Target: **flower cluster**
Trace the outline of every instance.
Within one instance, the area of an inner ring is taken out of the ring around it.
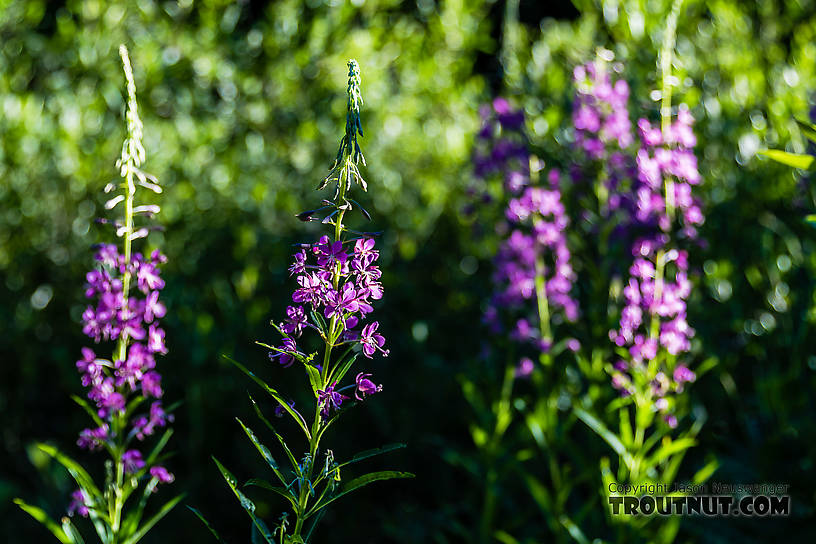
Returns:
[[[87,274],[86,298],[95,300],[95,305],[89,305],[83,313],[83,332],[97,343],[115,339],[121,343],[130,343],[123,357],[115,357],[113,361],[99,358],[91,348],[82,348],[82,358],[75,364],[81,375],[82,384],[89,389],[87,397],[96,404],[98,416],[106,423],[101,427],[83,430],[78,441],[80,447],[93,450],[99,448],[111,437],[112,429],[111,420],[123,415],[130,396],[139,395],[145,399],[154,399],[147,414],[138,416],[133,420],[130,432],[140,440],[153,433],[156,428],[165,426],[167,419],[160,400],[162,395],[161,376],[156,370],[155,356],[167,353],[164,330],[159,326],[159,320],[166,315],[166,307],[159,299],[159,292],[165,286],[158,267],[167,259],[155,250],[148,260],[138,253],[134,254],[129,261],[119,254],[115,245],[105,244],[98,249],[95,257],[99,266]],[[124,291],[124,275],[134,279],[141,297]]]
[[[633,259],[624,293],[626,304],[621,313],[619,329],[610,331],[610,339],[619,347],[628,348],[629,358],[616,363],[611,383],[625,395],[633,394],[635,386],[634,372],[647,377],[650,397],[654,400],[654,405],[671,427],[678,423],[667,398],[667,394],[683,392],[684,384],[696,380],[696,375],[683,364],[675,364],[676,357],[690,350],[694,330],[687,322],[686,301],[691,292],[691,284],[688,277],[688,253],[675,248],[676,242],[671,236],[675,216],[680,221],[680,235],[691,240],[697,237],[696,227],[704,221],[699,202],[691,195],[692,187],[701,181],[693,149],[697,142],[691,127],[693,120],[687,108],[682,105],[674,122],[666,125],[665,131],[655,127],[643,118],[638,123],[640,146],[636,156],[637,180],[635,187],[635,222],[652,234],[636,241],[632,250]],[[651,364],[658,360],[665,361],[662,365]]]
[[[506,213],[513,230],[500,247],[494,263],[495,268],[493,280],[498,290],[493,300],[500,306],[511,307],[522,305],[527,301],[536,300],[536,278],[543,278],[544,291],[551,309],[562,309],[567,319],[571,321],[576,320],[578,312],[577,305],[570,293],[575,277],[570,261],[570,252],[566,243],[565,232],[568,222],[557,186],[547,189],[536,187],[527,187],[521,196],[510,200]],[[552,182],[558,180],[558,171],[552,170],[549,177]]]
[[[483,128],[478,135],[481,145],[488,147],[474,155],[475,174],[478,180],[500,175],[503,179],[503,189],[508,198],[500,231],[508,233],[501,243],[494,260],[494,293],[487,306],[483,319],[493,333],[502,332],[501,313],[509,314],[514,324],[509,334],[510,339],[527,346],[532,346],[540,352],[548,352],[552,344],[551,317],[559,310],[568,321],[576,320],[578,313],[577,304],[570,294],[575,277],[565,235],[568,223],[559,188],[560,174],[556,169],[547,173],[545,186],[537,186],[531,181],[532,173],[537,180],[541,172],[531,170],[531,159],[522,130],[524,123],[523,112],[513,110],[504,98],[496,98],[490,107],[482,107]],[[523,357],[516,372],[517,377],[528,377],[532,370],[529,358]],[[575,348],[576,340],[569,344]]]
[[[623,157],[620,151],[629,147],[633,142],[630,119],[627,106],[630,90],[624,79],[613,80],[609,71],[610,65],[600,59],[595,62],[577,66],[574,70],[573,75],[576,91],[573,107],[572,119],[575,130],[576,143],[592,159],[608,159],[613,163],[620,162]]]
[[[658,343],[674,356],[690,349],[689,339],[695,334],[686,321],[686,300],[691,291],[691,285],[687,275],[688,267],[687,252],[673,249],[665,253],[658,253],[655,243],[642,239],[636,247],[628,285],[624,289],[626,304],[622,312],[619,332],[612,331],[610,337],[617,346],[631,345],[630,352],[633,362],[638,363],[655,358]],[[655,318],[662,320],[659,324],[659,337],[651,338],[638,332],[643,327],[648,329],[650,325],[649,318]],[[663,278],[657,278],[656,259],[663,259]],[[673,278],[669,278],[673,269]]]
[[[467,189],[468,195],[473,198],[477,197],[484,203],[490,202],[493,198],[483,185],[485,180],[495,176],[502,177],[504,190],[511,194],[518,194],[525,186],[529,185],[529,155],[523,132],[524,116],[522,110],[513,110],[506,99],[499,97],[494,100],[491,105],[485,105],[480,108],[480,116],[482,120],[482,127],[477,135],[477,148],[473,155],[474,175],[477,183]],[[475,210],[475,206],[468,204],[464,214],[469,215]]]
[[[686,105],[682,105],[679,109],[676,120],[663,131],[645,119],[638,120],[638,128],[641,144],[636,156],[638,184],[636,190],[636,218],[641,223],[657,223],[663,231],[670,231],[673,215],[678,212],[683,225],[682,234],[689,238],[695,238],[697,233],[696,227],[703,223],[704,219],[698,200],[692,197],[692,186],[698,185],[701,179],[693,149],[697,142],[692,129],[693,119]]]
[[[276,359],[284,367],[290,367],[296,359],[308,364],[312,364],[299,349],[298,341],[305,329],[310,328],[317,331],[325,339],[336,336],[331,345],[358,344],[364,356],[371,359],[378,350],[385,357],[390,353],[384,348],[385,339],[378,331],[379,323],[375,321],[364,322],[373,311],[372,303],[382,298],[381,270],[376,264],[380,253],[375,248],[375,239],[364,236],[348,241],[331,241],[328,236],[322,236],[317,243],[302,248],[295,254],[293,264],[289,267],[290,275],[295,275],[298,286],[292,294],[293,305],[287,307],[285,320],[278,325],[284,336],[281,345],[269,354],[270,359]],[[338,410],[347,397],[335,390],[336,382],[319,391],[318,399],[323,417],[328,417],[330,411]],[[356,398],[362,401],[365,395],[380,391],[366,375],[362,382],[358,378]],[[321,371],[321,365],[314,365]]]

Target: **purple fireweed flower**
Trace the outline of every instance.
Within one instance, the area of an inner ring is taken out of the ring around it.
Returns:
[[[687,323],[686,302],[691,292],[691,283],[688,277],[688,255],[686,251],[673,248],[672,231],[677,224],[679,236],[694,240],[697,234],[696,228],[705,220],[698,202],[692,195],[692,188],[701,182],[693,149],[697,142],[692,130],[693,118],[685,105],[680,105],[677,117],[665,132],[644,119],[638,121],[640,147],[636,154],[636,179],[632,189],[634,196],[634,224],[641,230],[651,230],[652,234],[635,241],[632,251],[633,259],[627,284],[623,291],[626,304],[621,313],[619,329],[610,331],[610,338],[617,346],[627,347],[633,364],[621,367],[613,377],[613,386],[619,389],[626,387],[634,373],[655,372],[654,367],[645,363],[660,358],[662,352],[668,357],[677,357],[689,351],[695,331]],[[649,392],[654,400],[656,409],[663,413],[669,411],[671,405],[665,397],[670,392],[682,393],[684,383],[694,381],[696,375],[682,363],[671,369],[672,363],[665,363],[649,379]],[[672,429],[678,424],[675,414],[665,413],[664,420]]]
[[[294,353],[298,353],[298,349],[295,340],[291,338],[284,338],[282,344],[278,349],[283,351],[277,351],[269,352],[269,356],[270,360],[274,360],[275,358],[279,358],[279,363],[285,368],[289,368],[293,363],[295,359]]]
[[[381,334],[377,333],[379,323],[375,321],[370,323],[363,328],[360,337],[360,342],[363,348],[364,357],[371,358],[378,349],[386,358],[390,351],[383,349],[385,339]]]
[[[136,274],[139,290],[146,294],[154,290],[160,290],[165,286],[165,282],[161,279],[158,267],[152,262],[140,262],[138,265]]]
[[[363,401],[368,395],[381,392],[382,390],[382,385],[378,385],[369,379],[373,375],[360,372],[356,377],[355,381],[356,385],[355,398],[360,401]]]
[[[324,419],[328,419],[330,412],[339,410],[344,400],[350,398],[335,390],[336,382],[332,382],[326,389],[317,391],[318,395],[318,403],[321,408],[320,414]]]
[[[294,260],[293,264],[289,268],[290,276],[297,274],[301,274],[305,273],[307,256],[305,250],[301,249],[293,256]]]
[[[338,262],[342,264],[346,262],[348,258],[347,254],[343,249],[343,245],[342,241],[331,242],[328,237],[324,235],[320,239],[318,243],[313,247],[313,251],[316,256],[318,266],[326,268],[333,266]]]
[[[152,477],[157,479],[159,483],[172,483],[175,478],[173,474],[168,471],[165,467],[159,466],[155,466],[150,468],[149,472]]]
[[[281,330],[285,333],[292,336],[299,337],[301,334],[304,326],[308,325],[308,321],[303,306],[288,306],[286,310],[287,315],[286,320],[282,323],[280,325]]]
[[[125,452],[122,457],[125,473],[130,474],[135,473],[146,466],[141,453],[137,450],[132,449]]]
[[[326,318],[338,317],[342,319],[346,313],[353,313],[360,310],[360,297],[354,285],[346,282],[338,292],[333,289],[328,289],[326,300],[326,306],[324,313]]]
[[[275,417],[282,418],[286,411],[282,404],[278,403],[274,409],[274,413]],[[288,402],[288,405],[292,408],[294,408],[295,404],[293,400]]]
[[[167,349],[165,345],[165,334],[164,330],[152,324],[149,327],[147,347],[151,352],[165,354],[167,353]]]
[[[152,291],[147,297],[145,301],[144,312],[144,322],[151,323],[155,318],[158,319],[163,318],[166,314],[166,308],[164,304],[159,301],[159,291]]]
[[[163,393],[161,386],[161,377],[159,373],[151,370],[143,375],[141,383],[142,392],[143,396],[148,397],[160,398]]]
[[[91,451],[99,449],[109,437],[109,426],[106,424],[95,429],[86,429],[80,432],[80,435],[77,444],[80,448],[91,450]]]
[[[610,72],[611,66],[600,60],[586,65],[576,67],[573,74],[577,92],[573,108],[573,123],[576,133],[576,142],[591,158],[598,159],[609,153],[610,148],[627,149],[632,143],[631,125],[627,107],[629,92],[628,84],[623,80],[613,81]]]
[[[78,489],[71,493],[71,501],[68,508],[68,515],[72,517],[74,514],[78,514],[82,517],[88,517],[89,513],[89,509],[86,505],[88,498],[84,491],[80,489]]]
[[[520,360],[514,372],[514,376],[517,378],[527,378],[532,375],[535,367],[534,362],[528,357],[524,357],[520,359]]]
[[[636,189],[636,218],[640,223],[657,224],[664,232],[671,228],[668,206],[671,203],[682,226],[681,233],[686,237],[693,239],[697,237],[697,228],[704,220],[699,201],[692,196],[692,187],[698,185],[701,181],[693,149],[696,144],[696,139],[692,130],[693,119],[686,105],[681,105],[676,119],[669,127],[667,134],[663,134],[659,128],[653,127],[646,118],[638,120],[638,128],[642,144],[637,153],[637,178],[639,185]],[[668,179],[672,180],[670,184],[664,183]]]
[[[138,440],[142,441],[147,436],[152,435],[155,431],[156,427],[164,427],[167,421],[171,419],[164,411],[160,402],[157,401],[152,403],[148,416],[140,416],[133,421],[133,431]]]
[[[312,273],[301,275],[296,278],[300,288],[294,291],[292,298],[293,302],[300,303],[309,303],[316,307],[318,307],[324,303],[324,293],[328,288],[325,281],[319,277],[316,273]]]

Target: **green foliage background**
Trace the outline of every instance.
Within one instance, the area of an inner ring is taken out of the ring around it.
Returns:
[[[216,1],[60,2],[0,0],[0,467],[0,539],[9,542],[41,542],[46,533],[11,505],[11,497],[24,496],[58,515],[73,488],[66,475],[29,448],[34,440],[51,439],[71,453],[85,417],[67,398],[81,389],[73,364],[84,342],[80,324],[84,273],[91,263],[90,245],[111,236],[92,220],[103,214],[101,188],[117,174],[113,165],[124,135],[122,88],[117,46],[125,42],[131,50],[145,131],[146,168],[163,182],[161,222],[167,230],[149,238],[171,258],[165,269],[169,355],[160,362],[169,399],[184,399],[175,424],[173,471],[193,503],[234,541],[247,541],[249,524],[208,457],[214,453],[244,479],[261,467],[231,416],[251,414],[244,392],[252,387],[219,357],[230,353],[292,391],[291,376],[270,365],[252,341],[275,337],[268,321],[282,314],[291,285],[285,270],[293,244],[317,232],[293,217],[322,198],[313,191],[334,156],[345,113],[345,59],[355,57],[362,67],[364,143],[370,192],[360,197],[382,230],[386,296],[378,312],[393,355],[369,366],[385,385],[385,393],[346,417],[344,434],[334,434],[337,457],[398,439],[410,445],[387,466],[418,473],[417,480],[373,486],[333,508],[317,535],[321,542],[461,542],[478,513],[480,483],[447,460],[472,448],[466,425],[470,414],[455,377],[478,358],[479,304],[488,291],[489,262],[459,218],[479,104],[502,92],[525,109],[534,143],[554,153],[569,140],[572,66],[593,58],[596,46],[608,46],[625,65],[636,111],[657,111],[648,93],[657,86],[655,63],[668,2],[660,0],[576,1],[576,12],[555,13],[532,1],[520,3],[519,21],[507,20],[503,1]],[[691,541],[765,540],[784,526],[796,536],[812,536],[816,485],[816,409],[812,395],[816,381],[813,230],[801,218],[815,207],[813,189],[788,169],[753,156],[765,146],[805,150],[793,117],[807,118],[816,81],[816,10],[812,0],[690,2],[679,19],[676,98],[689,104],[695,117],[709,247],[696,258],[707,290],[697,293],[689,312],[704,355],[717,357],[720,365],[692,388],[692,400],[710,413],[695,460],[716,456],[721,462],[716,481],[792,483],[794,514],[789,520],[743,522],[684,520],[682,534]],[[145,542],[207,541],[205,532],[191,514],[179,508]],[[276,519],[280,504],[258,497],[259,514]],[[542,539],[543,522],[525,529],[528,538]]]

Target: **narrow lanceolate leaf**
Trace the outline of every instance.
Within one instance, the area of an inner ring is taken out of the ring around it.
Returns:
[[[195,514],[198,518],[207,528],[210,532],[220,544],[226,544],[226,541],[223,540],[217,532],[211,525],[201,512],[194,508],[188,505],[185,506]]]
[[[647,459],[646,464],[647,467],[654,467],[664,460],[677,453],[685,450],[696,445],[697,441],[692,438],[683,438],[676,440],[668,441],[657,450],[652,456]]]
[[[97,427],[102,427],[104,423],[97,413],[85,400],[80,397],[76,395],[71,395],[72,400],[85,410],[88,415],[92,418]]]
[[[259,487],[273,492],[283,497],[289,501],[294,509],[297,507],[297,497],[292,495],[291,491],[285,487],[274,486],[268,481],[261,479],[249,479],[245,485]]]
[[[375,448],[363,451],[358,453],[348,460],[338,465],[339,468],[358,462],[362,460],[386,453],[400,449],[405,448],[407,444],[401,443],[395,443],[383,446],[379,448]]]
[[[153,465],[156,461],[164,448],[168,442],[173,433],[173,429],[168,429],[162,436],[161,438],[149,455],[146,461],[146,466],[149,467]]]
[[[322,390],[324,386],[320,372],[317,368],[308,363],[303,365],[308,375],[313,392],[316,396],[318,390]]]
[[[587,412],[579,408],[574,408],[573,410],[576,416],[586,424],[597,434],[608,443],[617,454],[623,458],[627,466],[631,466],[631,456],[627,451],[625,447],[618,437],[613,433],[599,420]]]
[[[273,457],[269,449],[265,445],[260,442],[254,432],[250,429],[238,418],[236,419],[246,433],[250,440],[267,463],[281,482],[285,485],[287,484],[286,480],[280,471],[277,463]]]
[[[126,540],[125,540],[123,544],[135,544],[141,540],[153,526],[157,523],[164,517],[184,498],[184,494],[180,494],[164,505],[155,515],[150,518],[131,536]]]
[[[281,404],[281,405],[298,424],[304,432],[308,440],[311,441],[311,434],[303,417],[289,405],[286,401],[280,394],[252,372],[245,367],[240,363],[224,355],[224,357],[248,376],[260,386],[271,396]]]
[[[355,353],[350,357],[336,370],[336,374],[330,378],[330,382],[341,382],[344,377],[356,360],[360,353]]]
[[[299,464],[297,460],[289,448],[280,434],[276,431],[274,427],[264,416],[259,407],[250,394],[249,396],[250,400],[257,415],[261,420],[275,435],[282,447],[285,451],[290,461],[293,470],[298,477],[301,476]]]
[[[562,526],[566,528],[568,532],[573,539],[580,544],[590,544],[590,542],[578,526],[571,519],[564,515],[562,515],[559,519]]]
[[[84,540],[76,527],[74,526],[69,517],[65,516],[61,520],[62,528],[72,541],[75,544],[85,544]]]
[[[765,156],[777,162],[791,167],[805,170],[811,168],[813,165],[814,157],[809,155],[803,155],[791,153],[780,150],[762,150],[757,152],[757,154]]]
[[[345,484],[338,493],[331,497],[321,501],[312,508],[306,515],[304,519],[308,518],[324,507],[343,496],[359,488],[374,482],[383,480],[407,478],[412,478],[416,475],[407,472],[391,471],[381,471],[379,472],[370,473],[352,480]]]
[[[99,497],[102,495],[85,469],[75,461],[61,453],[58,449],[50,445],[43,443],[38,443],[37,447],[42,451],[53,458],[65,467],[80,487],[88,491],[92,497]]]
[[[144,487],[141,498],[135,508],[129,508],[130,511],[122,524],[122,535],[129,535],[133,533],[137,530],[138,526],[141,521],[144,510],[149,499],[153,494],[158,484],[157,480],[151,479],[148,484]]]
[[[238,499],[240,503],[251,519],[254,525],[265,539],[268,544],[275,544],[273,535],[262,521],[255,516],[255,504],[245,495],[239,490],[237,480],[233,474],[227,469],[213,456],[213,459],[222,475]]]
[[[14,502],[16,504],[24,511],[47,528],[62,544],[74,544],[74,542],[57,523],[52,520],[42,509],[28,504],[21,499],[15,497]]]
[[[812,142],[816,143],[816,125],[803,121],[797,119],[796,122],[804,135]]]

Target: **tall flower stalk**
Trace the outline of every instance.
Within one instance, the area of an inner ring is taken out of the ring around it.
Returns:
[[[462,377],[463,391],[480,418],[470,429],[479,454],[483,489],[482,506],[475,533],[479,542],[488,542],[507,537],[497,525],[509,508],[500,504],[499,498],[507,495],[508,482],[515,479],[515,470],[525,470],[517,465],[514,436],[510,432],[521,406],[529,406],[529,413],[521,420],[536,426],[536,436],[548,445],[542,452],[546,461],[546,477],[563,492],[547,500],[546,518],[554,533],[566,536],[562,526],[567,489],[572,485],[558,457],[563,428],[557,405],[564,373],[555,361],[564,351],[573,352],[581,348],[578,339],[563,336],[563,323],[577,320],[578,306],[571,294],[575,277],[565,235],[569,224],[561,198],[562,174],[556,169],[544,170],[544,164],[530,152],[528,140],[524,133],[524,113],[512,108],[507,100],[499,97],[481,111],[484,124],[477,137],[478,150],[474,155],[474,172],[477,183],[470,192],[475,196],[481,192],[480,220],[488,216],[486,191],[493,189],[503,213],[495,228],[501,239],[492,264],[493,294],[487,302],[482,318],[492,334],[499,365],[489,365],[487,383],[478,384],[469,377]],[[531,473],[524,473],[531,486],[542,487]],[[535,391],[532,398],[524,393],[531,388]],[[539,426],[539,414],[545,423]]]
[[[265,488],[283,497],[288,503],[293,519],[284,511],[274,532],[255,514],[254,503],[238,488],[236,478],[216,459],[216,464],[251,519],[254,533],[269,543],[308,543],[328,504],[348,493],[373,481],[414,476],[404,472],[388,471],[374,472],[349,480],[342,478],[341,469],[355,462],[405,446],[397,444],[363,452],[344,462],[335,459],[332,451],[321,445],[325,432],[350,405],[363,402],[371,395],[381,392],[384,387],[374,382],[372,374],[360,370],[352,380],[347,378],[361,353],[365,359],[389,355],[378,321],[372,320],[373,304],[384,296],[374,234],[351,229],[345,223],[347,213],[357,208],[366,220],[371,216],[349,195],[354,185],[368,190],[359,168],[365,161],[358,138],[363,135],[360,113],[362,103],[360,74],[357,62],[351,59],[348,64],[348,104],[345,131],[335,160],[318,190],[334,185],[334,197],[316,208],[297,215],[303,221],[319,221],[331,230],[316,242],[301,245],[289,270],[298,283],[283,321],[271,322],[283,338],[278,346],[257,342],[269,350],[269,359],[286,369],[295,366],[303,369],[311,387],[303,409],[306,414],[313,414],[309,422],[295,404],[239,363],[232,362],[259,384],[276,403],[275,415],[292,417],[307,442],[306,452],[298,459],[286,441],[262,414],[259,405],[250,398],[258,416],[275,436],[289,461],[289,469],[281,468],[253,431],[239,420],[240,424],[273,472],[277,484],[252,478],[247,484]],[[307,352],[308,335],[318,338],[322,347],[319,351]]]
[[[159,484],[173,482],[174,476],[160,464],[162,451],[173,432],[168,428],[151,450],[145,449],[145,440],[171,420],[162,403],[161,375],[156,371],[156,356],[166,354],[165,334],[159,323],[167,310],[159,296],[164,284],[159,267],[167,260],[157,249],[148,257],[133,251],[133,241],[145,238],[153,227],[142,220],[154,217],[161,209],[156,204],[138,204],[138,187],[160,194],[162,190],[155,177],[140,170],[145,157],[133,72],[126,47],[122,45],[119,50],[127,83],[127,133],[117,165],[123,182],[105,186],[105,193],[117,193],[105,203],[105,208],[122,210],[121,218],[116,220],[99,219],[100,223],[112,225],[122,245],[102,244],[97,249],[94,269],[86,275],[86,297],[92,301],[83,313],[83,332],[97,344],[115,344],[110,359],[98,356],[93,348],[82,348],[82,358],[76,363],[83,387],[88,388],[87,399],[72,397],[92,418],[95,426],[81,431],[77,444],[83,449],[104,451],[109,457],[105,464],[105,484],[98,486],[89,472],[54,447],[39,443],[38,448],[65,466],[78,485],[66,515],[57,525],[42,510],[16,499],[20,507],[46,526],[60,542],[78,544],[84,541],[72,518],[76,515],[89,518],[102,544],[135,544],[182,499],[180,495],[166,503],[150,518],[143,520],[144,508]]]

